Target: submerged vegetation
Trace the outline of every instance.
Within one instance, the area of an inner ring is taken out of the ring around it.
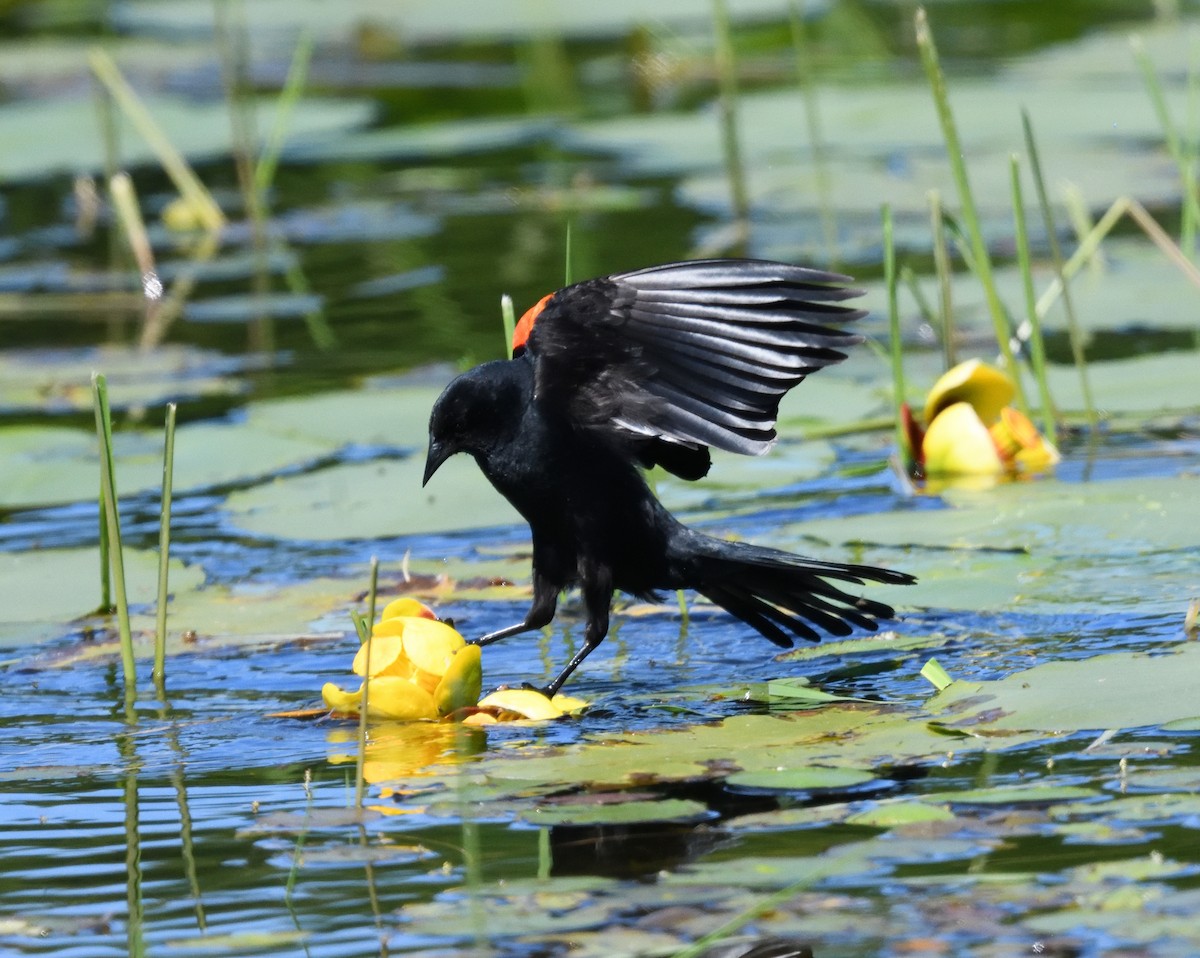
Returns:
[[[65,953],[90,934],[129,954],[334,954],[472,949],[477,953],[698,955],[719,944],[783,939],[814,954],[1099,952],[1110,945],[1166,958],[1196,954],[1196,620],[1200,567],[1193,526],[1198,419],[1196,43],[1189,6],[1143,21],[1130,47],[1125,4],[1060,3],[1037,11],[964,1],[912,13],[904,4],[699,2],[645,25],[624,3],[588,12],[486,4],[465,34],[445,10],[392,15],[336,4],[282,25],[238,0],[132,4],[119,16],[97,0],[61,35],[62,4],[0,7],[15,33],[0,64],[0,276],[0,659],[9,679],[0,798],[23,837],[0,843],[0,950]],[[592,705],[524,690],[482,691],[550,668],[579,642],[576,616],[546,635],[479,648],[463,643],[528,604],[528,546],[511,512],[464,462],[438,499],[418,492],[428,407],[451,366],[498,355],[496,296],[506,325],[566,273],[567,280],[673,259],[732,252],[844,268],[865,280],[869,345],[787,397],[770,458],[718,462],[702,488],[656,477],[663,501],[722,534],[916,572],[897,630],[771,656],[740,628],[702,603],[630,604],[578,683]],[[358,691],[321,685],[353,662]]]

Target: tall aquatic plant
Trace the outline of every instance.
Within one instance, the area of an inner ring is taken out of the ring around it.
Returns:
[[[951,169],[959,199],[963,224],[969,244],[973,268],[983,288],[997,344],[1005,369],[1017,388],[1016,401],[1022,412],[1028,414],[1028,406],[1011,342],[1012,334],[1006,312],[998,294],[991,261],[968,176],[956,123],[950,105],[944,75],[941,68],[935,43],[924,8],[918,8],[915,17],[916,40],[925,72],[930,85]]]

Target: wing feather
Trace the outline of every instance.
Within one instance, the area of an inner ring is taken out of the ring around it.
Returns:
[[[766,451],[774,441],[779,402],[788,391],[813,372],[845,359],[844,349],[861,342],[861,337],[825,324],[851,322],[865,314],[840,303],[859,294],[845,285],[849,278],[818,270],[758,260],[706,260],[657,266],[574,285],[551,296],[537,316],[527,343],[537,362],[537,400],[564,410],[586,428],[596,429],[616,440],[636,436],[644,457],[646,437],[755,455]]]

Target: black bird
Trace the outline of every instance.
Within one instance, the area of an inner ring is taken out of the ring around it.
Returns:
[[[747,454],[764,454],[773,444],[780,399],[809,374],[846,358],[841,349],[861,342],[861,337],[829,328],[865,315],[837,303],[858,295],[836,274],[768,261],[717,259],[667,264],[578,283],[545,297],[523,316],[514,334],[514,358],[484,363],[451,381],[432,409],[424,484],[453,453],[470,453],[490,482],[526,519],[532,532],[533,602],[523,622],[479,638],[480,646],[551,623],[560,591],[579,585],[588,615],[583,647],[544,691],[552,695],[607,634],[613,589],[654,601],[657,590],[694,589],[783,648],[792,646],[792,635],[817,642],[819,629],[840,637],[895,615],[890,605],[844,592],[839,583],[913,583],[910,575],[870,566],[825,562],[775,549],[717,539],[684,526],[654,497],[640,470],[657,465],[686,480],[700,479],[710,467],[709,447]]]

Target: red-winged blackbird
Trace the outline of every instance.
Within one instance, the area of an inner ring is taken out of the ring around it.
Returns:
[[[469,452],[492,484],[532,527],[533,603],[523,622],[481,637],[481,645],[550,623],[561,590],[580,585],[587,614],[584,645],[546,690],[551,695],[606,636],[614,588],[653,601],[657,590],[694,589],[783,648],[792,646],[791,634],[817,642],[816,627],[839,637],[894,615],[891,606],[844,592],[837,583],[912,583],[912,576],[875,567],[819,561],[778,550],[713,538],[681,525],[652,494],[639,468],[657,465],[686,480],[700,479],[710,469],[709,447],[758,455],[772,447],[780,398],[807,375],[846,358],[840,350],[862,340],[822,324],[855,320],[864,313],[836,304],[859,294],[843,285],[847,277],[779,263],[750,260],[710,260],[669,264],[577,283],[544,298],[521,318],[514,336],[514,359],[486,363],[452,380],[432,408],[425,483],[453,453]]]

